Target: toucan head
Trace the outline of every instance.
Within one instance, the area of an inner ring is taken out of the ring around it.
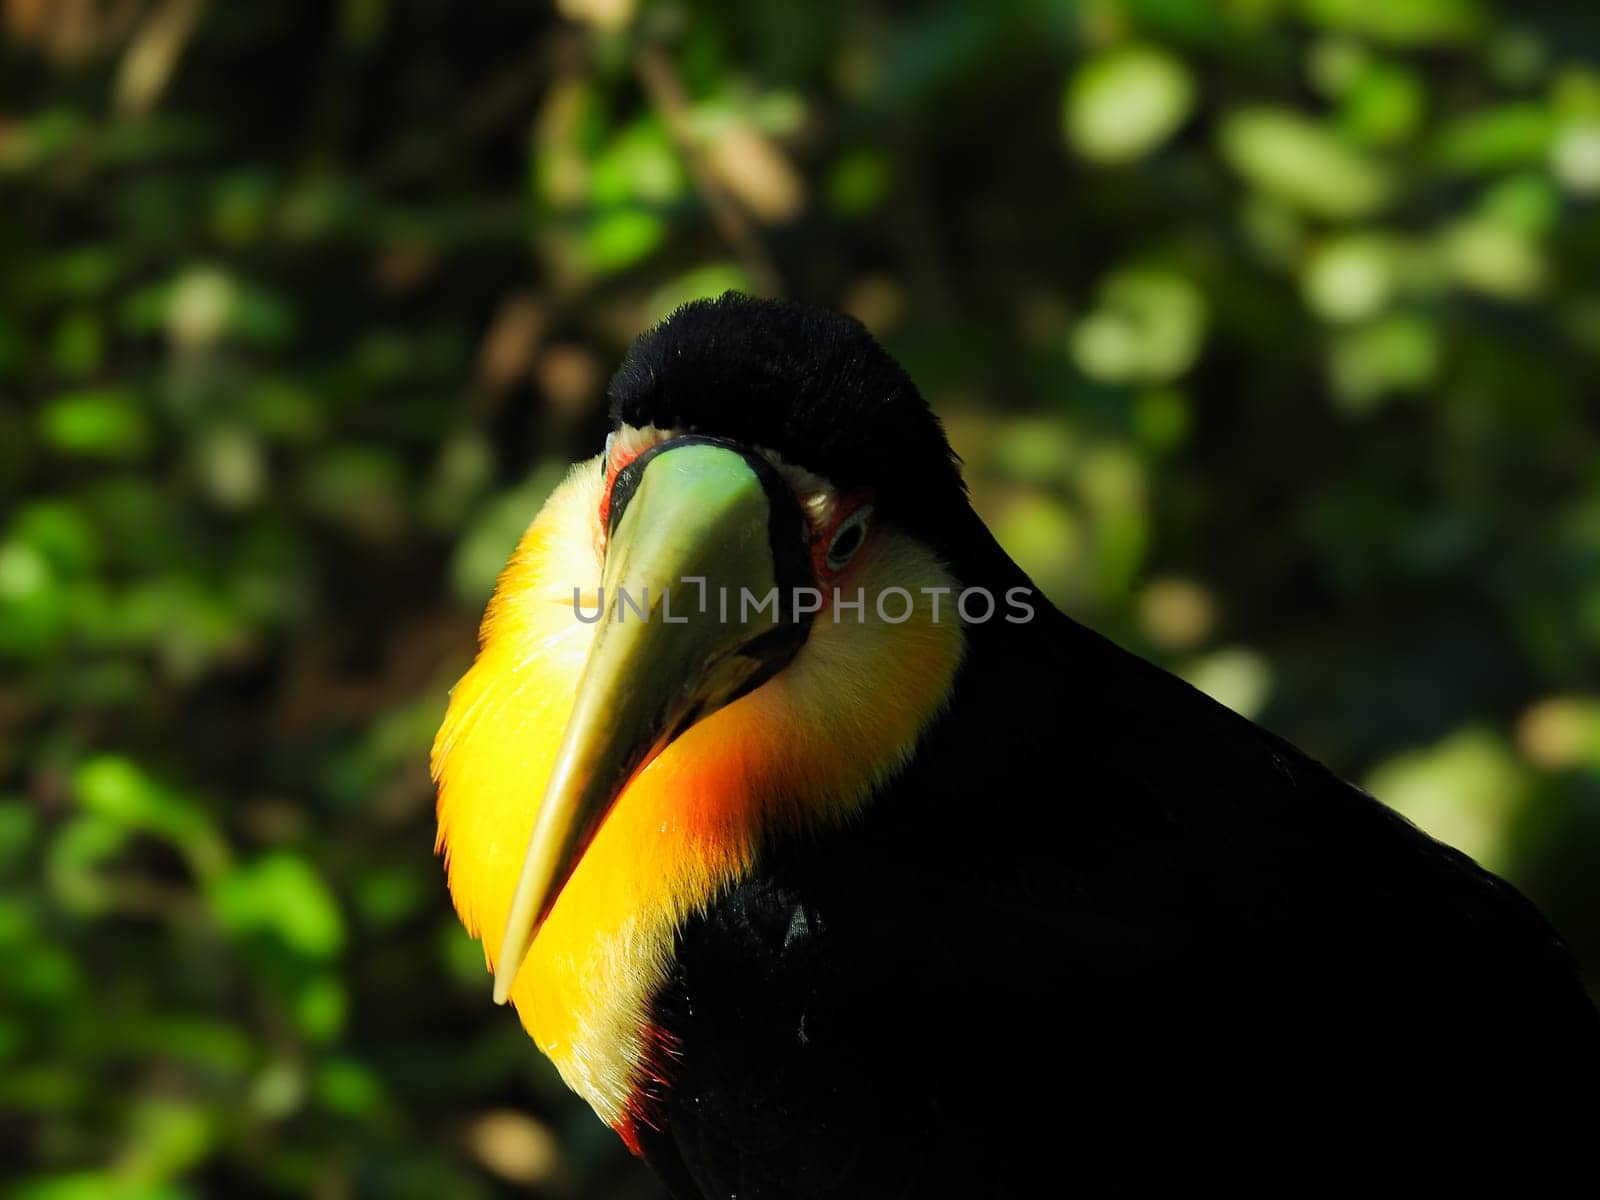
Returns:
[[[968,502],[942,428],[903,371],[852,318],[733,294],[684,307],[636,344],[610,386],[612,429],[602,455],[577,466],[533,522],[502,578],[485,620],[479,658],[456,690],[433,756],[452,891],[468,927],[483,937],[500,1001],[512,997],[537,1040],[606,1117],[627,1093],[636,1047],[608,1066],[605,1039],[626,1040],[679,921],[748,869],[771,839],[849,817],[903,764],[947,700],[964,645],[947,538]]]

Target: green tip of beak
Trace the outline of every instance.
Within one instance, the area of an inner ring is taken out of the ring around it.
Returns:
[[[528,845],[496,962],[494,999],[503,1004],[545,918],[612,806],[633,776],[685,729],[759,683],[791,656],[802,638],[762,637],[782,624],[783,602],[752,611],[739,601],[744,591],[762,600],[779,585],[771,544],[769,487],[744,453],[720,444],[690,441],[666,445],[643,464],[609,540],[601,584],[601,616]]]

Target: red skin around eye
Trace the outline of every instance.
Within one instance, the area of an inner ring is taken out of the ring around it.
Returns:
[[[836,508],[836,516],[827,528],[818,531],[812,542],[812,554],[815,577],[819,582],[830,583],[844,574],[849,568],[849,564],[837,572],[827,564],[828,549],[841,526],[862,507],[871,502],[871,495],[867,493],[854,493],[841,499]],[[870,520],[862,532],[863,540],[871,536]],[[851,561],[856,560],[853,554]]]
[[[616,479],[621,470],[641,454],[642,449],[624,450],[620,448],[614,448],[608,462],[604,489],[599,511],[600,528],[603,532],[608,529],[612,490]]]

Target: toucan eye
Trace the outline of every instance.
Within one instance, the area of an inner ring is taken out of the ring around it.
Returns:
[[[871,505],[862,505],[849,514],[836,528],[826,553],[826,564],[830,570],[838,571],[845,567],[864,542],[872,513]]]

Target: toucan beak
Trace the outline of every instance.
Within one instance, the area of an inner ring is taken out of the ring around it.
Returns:
[[[767,680],[791,658],[806,638],[806,618],[797,619],[790,590],[796,585],[795,564],[805,562],[802,524],[790,491],[765,460],[732,444],[695,437],[661,443],[624,469],[613,483],[608,541],[598,608],[602,614],[532,832],[496,962],[494,1000],[503,1004],[540,927],[599,827],[631,779],[684,730]],[[574,600],[574,621],[587,616]]]

